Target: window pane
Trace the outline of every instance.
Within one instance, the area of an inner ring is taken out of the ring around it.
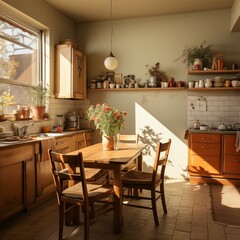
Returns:
[[[39,79],[39,50],[40,34],[25,30],[24,28],[21,28],[2,19],[0,19],[0,66],[1,64],[0,73],[0,77],[1,79],[13,81],[17,84],[36,85]]]

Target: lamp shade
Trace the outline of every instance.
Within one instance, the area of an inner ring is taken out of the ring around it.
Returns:
[[[109,70],[115,70],[113,69],[117,68],[118,64],[118,62],[117,58],[114,57],[112,53],[110,53],[110,55],[105,59],[104,63],[105,67]]]

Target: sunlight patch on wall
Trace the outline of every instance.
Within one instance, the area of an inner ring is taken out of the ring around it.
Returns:
[[[154,117],[147,111],[137,103],[135,103],[135,120],[136,132],[140,137],[140,142],[148,144],[148,148],[144,151],[143,162],[143,169],[146,171],[151,171],[156,152],[156,146],[159,141],[166,142],[168,139],[172,139],[171,147],[166,170],[166,178],[188,178],[187,169],[187,145],[183,142],[172,132],[158,120]]]

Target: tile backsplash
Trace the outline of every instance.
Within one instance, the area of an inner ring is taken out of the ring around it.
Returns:
[[[212,128],[217,127],[223,123],[227,125],[231,125],[237,122],[240,122],[240,96],[200,96],[202,97],[196,96],[188,96],[188,127],[192,127],[195,121],[199,120],[201,124],[205,124]]]
[[[57,119],[56,115],[64,115],[64,116],[70,112],[74,111],[78,114],[80,115],[80,126],[82,129],[89,128],[90,126],[86,113],[90,105],[90,101],[88,100],[78,100],[60,99],[56,99],[52,98],[54,99],[50,99],[49,105],[47,111],[49,114],[49,120],[46,120],[34,121],[34,126],[29,127],[28,130],[28,134],[32,134],[34,133],[41,132],[43,126],[52,126],[56,124]],[[4,129],[4,131],[11,131],[13,122],[9,121],[4,121],[6,122],[1,122],[0,124]],[[29,121],[24,120],[26,121],[17,121],[18,126],[21,127],[27,124],[28,123],[32,122],[32,120],[27,120]]]

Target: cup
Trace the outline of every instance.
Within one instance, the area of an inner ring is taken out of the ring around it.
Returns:
[[[230,87],[230,83],[231,85],[230,80],[226,80],[225,83],[225,87]]]
[[[184,87],[184,82],[183,81],[179,81],[177,84],[178,87]]]
[[[194,81],[190,81],[189,84],[188,82],[189,88],[193,88],[194,86]]]
[[[232,80],[231,85],[232,83],[232,87],[238,87],[239,85],[239,80]]]
[[[115,83],[110,83],[109,86],[112,90],[113,89],[115,88]]]
[[[204,80],[199,80],[199,88],[203,88],[204,86]]]
[[[168,86],[168,82],[161,82],[161,87],[163,88],[167,88]]]

